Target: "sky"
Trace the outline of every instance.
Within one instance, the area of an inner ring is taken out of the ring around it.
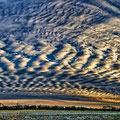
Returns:
[[[104,107],[102,106],[113,106],[117,108],[119,108],[119,103],[115,103],[111,102],[110,103],[106,102],[102,102],[86,101],[79,101],[63,100],[56,100],[50,99],[52,100],[46,99],[8,99],[10,100],[6,99],[8,100],[3,99],[5,100],[0,100],[0,103],[4,104],[2,105],[13,106],[18,104],[23,105],[41,105],[45,106],[43,105],[48,106],[72,106],[81,107],[94,108],[98,108],[100,109]]]
[[[120,106],[120,46],[120,0],[88,0],[90,1],[82,0],[57,0],[59,1],[51,0],[28,0],[10,0],[0,2],[0,102],[4,104],[16,104],[17,101],[21,103],[38,104],[60,105],[93,106],[102,107],[100,106],[107,105]]]

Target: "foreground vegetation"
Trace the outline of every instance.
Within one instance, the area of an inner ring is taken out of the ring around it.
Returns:
[[[0,104],[0,120],[120,120],[120,108],[116,108],[112,106],[103,106],[103,108],[101,109],[94,108],[78,107],[72,106],[68,107],[58,106],[44,106],[38,105],[40,106],[32,105],[21,105],[17,104],[13,106],[6,106],[2,104]]]
[[[98,108],[92,108],[82,107],[68,106],[67,107],[63,106],[47,106],[37,105],[39,106],[35,105],[23,105],[17,104],[13,106],[8,106],[1,104],[0,105],[0,110],[83,110],[98,111],[120,111],[120,108],[118,108],[111,106],[102,106],[104,107],[100,109]]]
[[[57,110],[16,110],[11,112],[9,111],[1,111],[0,114],[0,120],[120,120],[120,113],[118,112],[101,112],[91,111],[93,112],[87,111],[67,111],[63,110],[65,111]]]

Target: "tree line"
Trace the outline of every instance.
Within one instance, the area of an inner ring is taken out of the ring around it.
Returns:
[[[13,106],[8,106],[0,103],[0,110],[91,110],[100,111],[98,110],[107,111],[120,111],[120,108],[118,108],[111,106],[104,106],[101,108],[90,108],[84,107],[80,106],[82,107],[70,106],[50,106],[36,105],[23,105],[17,104]]]

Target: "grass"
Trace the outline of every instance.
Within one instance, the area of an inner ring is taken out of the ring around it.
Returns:
[[[118,112],[111,112],[95,111],[73,111],[73,110],[71,111],[67,110],[69,111],[55,110],[1,110],[0,113],[0,120],[120,120],[120,113]]]

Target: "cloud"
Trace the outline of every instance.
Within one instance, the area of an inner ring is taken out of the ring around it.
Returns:
[[[19,65],[20,68],[24,68],[27,64],[30,59],[26,58],[21,58],[21,60],[19,61],[21,61]]]
[[[12,96],[19,98],[40,98],[42,97],[47,99],[51,97],[51,99],[66,99],[68,100],[73,99],[87,101],[88,97],[90,101],[108,102],[112,101],[117,103],[117,98],[119,102],[120,96],[119,92],[120,90],[120,79],[119,75],[120,55],[119,45],[120,27],[120,19],[114,13],[114,17],[111,12],[105,10],[92,3],[87,4],[83,2],[77,4],[76,1],[67,1],[61,0],[53,2],[47,3],[43,3],[42,6],[33,7],[35,3],[27,5],[27,7],[25,3],[21,13],[21,8],[15,6],[18,4],[13,4],[10,12],[7,8],[6,10],[5,17],[1,17],[0,24],[1,22],[0,37],[1,40],[0,45],[0,90],[3,97],[0,98],[12,98]],[[102,4],[116,13],[119,13],[118,8],[111,6],[107,1],[107,4],[102,1]],[[19,11],[14,11],[15,7]],[[26,10],[29,6],[28,12]],[[11,13],[12,9],[14,13]]]
[[[0,0],[0,2],[7,2],[9,0]]]

